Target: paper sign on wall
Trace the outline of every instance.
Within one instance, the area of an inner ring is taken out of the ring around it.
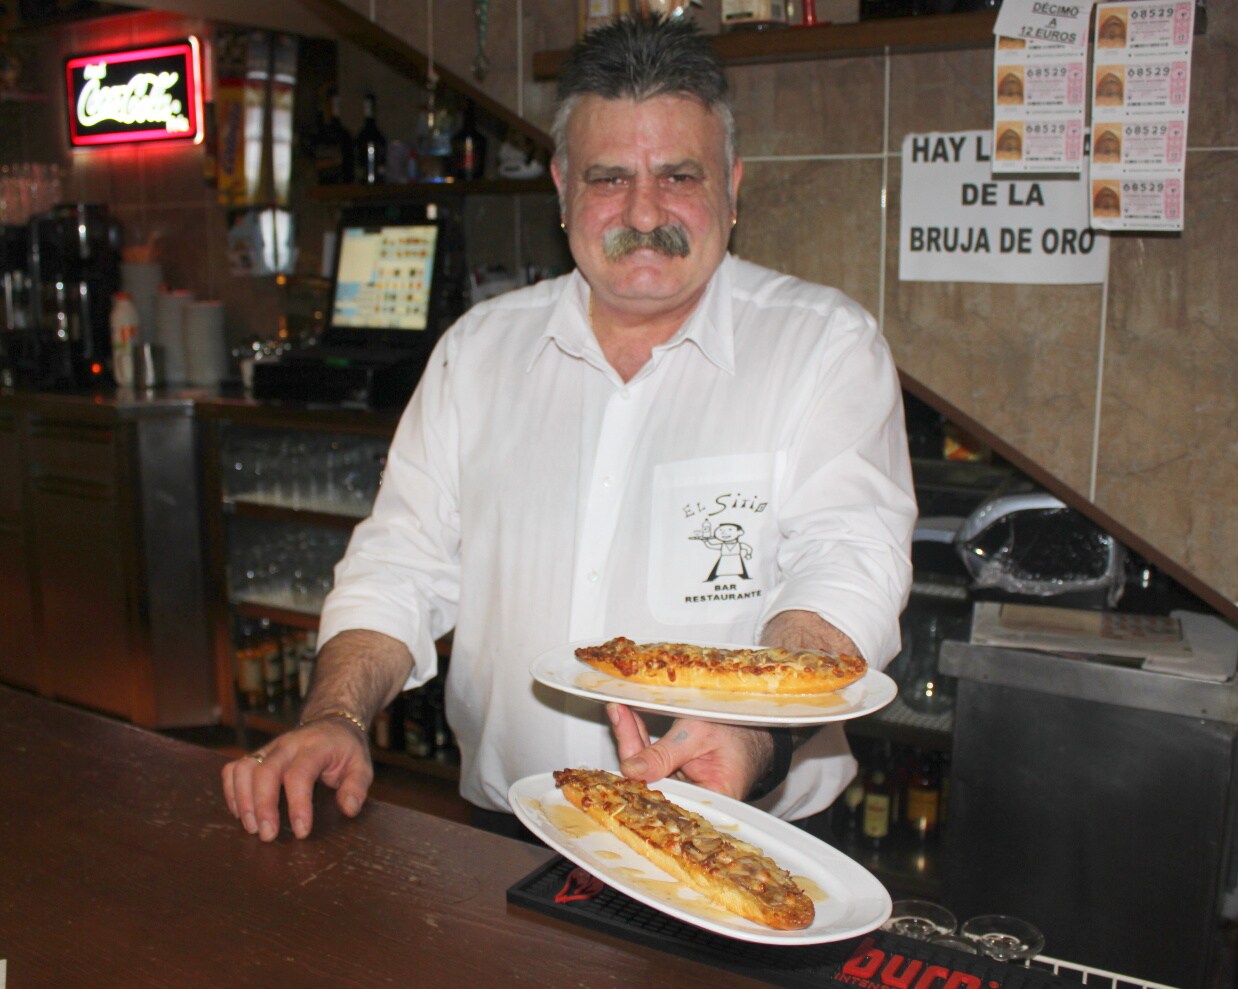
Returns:
[[[1108,264],[1109,238],[1088,226],[1088,184],[1079,176],[1038,177],[1034,180],[994,178],[992,133],[985,131],[908,134],[902,144],[902,169],[899,279],[906,281],[940,281],[1030,284],[1087,284],[1103,282]]]
[[[1091,218],[1095,227],[1112,230],[1182,230],[1185,164],[1195,0],[1159,0],[1155,2],[1105,2],[1096,6],[1096,33],[1092,82]]]

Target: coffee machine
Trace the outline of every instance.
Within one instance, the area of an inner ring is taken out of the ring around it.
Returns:
[[[29,225],[29,327],[21,334],[16,363],[18,384],[53,390],[78,390],[111,381],[110,311],[112,296],[120,287],[120,228],[102,204],[64,203],[32,218]]]

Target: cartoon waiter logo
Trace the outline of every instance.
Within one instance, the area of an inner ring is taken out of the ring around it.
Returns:
[[[705,546],[718,551],[718,557],[705,581],[713,582],[720,578],[737,577],[747,580],[751,579],[745,562],[752,557],[752,547],[740,539],[744,532],[743,527],[735,523],[723,522],[713,528],[707,518],[698,530],[688,538],[699,541]]]

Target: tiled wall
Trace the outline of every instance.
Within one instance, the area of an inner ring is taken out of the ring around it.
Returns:
[[[990,121],[991,51],[983,50],[879,55],[729,69],[746,167],[734,250],[753,260],[845,289],[878,315],[901,367],[1229,600],[1238,597],[1238,440],[1236,436],[1238,272],[1238,234],[1234,225],[1238,174],[1238,20],[1230,4],[1210,4],[1207,35],[1195,39],[1185,229],[1181,235],[1114,236],[1107,284],[1092,287],[906,283],[898,281],[899,148],[905,133],[983,129]],[[136,228],[169,230],[169,269],[227,302],[235,326],[275,320],[281,299],[270,287],[229,280],[219,247],[224,234],[222,214],[202,192],[195,162],[125,161],[123,152],[83,173],[88,190],[115,203]],[[519,0],[488,4],[490,72],[481,88],[548,131],[554,84],[531,82],[533,52],[568,47],[575,35],[574,0]],[[425,52],[433,41],[435,59],[467,78],[475,49],[474,4],[431,0],[348,0],[351,6]],[[420,94],[415,87],[345,47],[340,54],[346,117],[355,127],[362,89],[375,85],[392,134]],[[488,204],[482,227],[508,230],[507,215],[523,230],[513,243],[545,241],[554,203],[538,202],[523,208]],[[707,30],[717,26],[708,1],[701,18]]]

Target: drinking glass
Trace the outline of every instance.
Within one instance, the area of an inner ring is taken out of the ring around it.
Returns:
[[[953,933],[957,923],[955,916],[947,909],[933,902],[921,900],[899,900],[894,903],[890,918],[883,926],[883,930],[920,940],[928,940],[934,936]]]
[[[1003,915],[983,915],[969,919],[961,929],[962,935],[977,944],[984,955],[995,960],[1010,961],[1032,958],[1041,952],[1045,943],[1044,935],[1031,924],[1019,918]]]

